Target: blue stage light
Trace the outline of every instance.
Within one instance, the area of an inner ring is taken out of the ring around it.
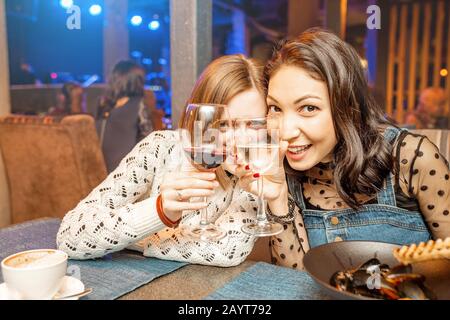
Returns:
[[[89,9],[90,14],[94,16],[100,15],[102,12],[102,7],[100,5],[96,4],[92,5]]]
[[[63,8],[67,9],[73,6],[73,0],[60,0],[60,4],[62,8],[63,6]]]
[[[136,59],[141,59],[142,57],[142,52],[141,52],[137,50],[131,52],[131,56]]]
[[[155,30],[159,29],[160,25],[160,22],[157,20],[153,20],[149,23],[148,27],[150,30],[155,31]]]
[[[143,20],[141,16],[137,15],[136,15],[131,18],[131,24],[134,26],[139,26],[141,25]]]
[[[143,59],[142,60],[142,64],[146,65],[150,65],[154,62],[151,61],[153,60],[149,58],[145,58]]]

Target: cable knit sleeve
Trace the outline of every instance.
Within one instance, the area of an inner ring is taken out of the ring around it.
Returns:
[[[227,236],[223,239],[217,242],[199,242],[188,239],[182,236],[179,228],[173,229],[166,229],[144,240],[144,255],[161,259],[181,261],[195,264],[210,265],[225,267],[235,266],[243,262],[252,250],[255,241],[255,237],[243,233],[241,229],[242,225],[249,222],[255,218],[257,206],[254,196],[237,188],[230,191],[233,195],[227,194],[223,191],[216,194],[208,205],[208,214],[215,223],[227,232]],[[182,224],[187,225],[198,224],[200,217],[199,211],[191,211],[183,215]],[[231,205],[227,205],[227,197],[232,197]]]
[[[63,220],[57,235],[57,245],[59,249],[64,251],[73,259],[88,259],[100,257],[112,252],[121,250],[129,245],[142,239],[164,228],[164,224],[160,220],[157,214],[155,205],[156,197],[146,197],[146,194],[151,186],[158,169],[162,167],[161,159],[164,153],[163,149],[169,132],[160,131],[153,133],[137,144],[133,150],[124,158],[116,169],[98,186],[72,210],[67,213]]]

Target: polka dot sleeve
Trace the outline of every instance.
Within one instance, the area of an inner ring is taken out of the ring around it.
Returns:
[[[427,138],[423,136],[408,134],[404,138],[400,143],[400,149],[399,158],[401,187],[405,193],[417,200],[419,207],[430,230],[434,238],[445,238],[450,236],[450,172],[448,162],[439,152],[438,148]]]
[[[300,270],[304,270],[303,261],[304,254],[309,250],[309,245],[306,230],[304,226],[303,218],[298,207],[296,207],[294,214],[294,221],[283,225],[284,229],[284,232],[271,237],[270,244],[272,260],[272,263],[281,266]]]

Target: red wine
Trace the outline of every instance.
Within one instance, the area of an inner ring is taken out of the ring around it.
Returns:
[[[222,150],[218,150],[212,147],[208,146],[204,146],[200,147],[196,147],[184,148],[184,150],[191,160],[192,160],[193,164],[201,170],[202,169],[210,170],[215,169],[221,165],[226,159],[226,153]]]

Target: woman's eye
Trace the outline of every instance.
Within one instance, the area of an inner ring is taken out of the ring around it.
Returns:
[[[304,106],[300,108],[300,112],[311,113],[312,113],[316,111],[320,109],[314,106],[308,105],[306,106]]]
[[[280,108],[276,106],[270,105],[269,108],[269,112],[274,112],[272,113],[280,112],[281,110]]]

